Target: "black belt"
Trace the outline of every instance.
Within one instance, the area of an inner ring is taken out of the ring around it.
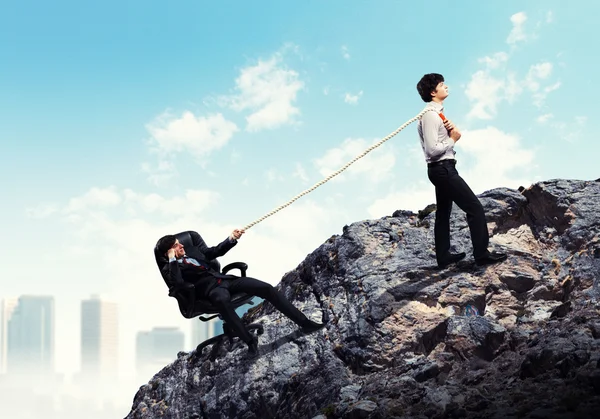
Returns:
[[[454,165],[456,164],[456,160],[454,159],[443,159],[445,160],[440,160],[435,162],[429,163],[427,164],[428,168],[444,165]]]

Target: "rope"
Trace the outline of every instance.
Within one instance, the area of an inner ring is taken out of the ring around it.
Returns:
[[[363,153],[356,157],[341,168],[327,177],[306,190],[297,195],[286,203],[280,206],[244,227],[245,231],[255,225],[288,206],[301,197],[311,192],[342,172],[355,162],[396,135],[409,125],[422,117],[424,113],[433,109],[429,108],[426,108],[416,116],[406,122],[401,126],[377,143],[366,149]]]

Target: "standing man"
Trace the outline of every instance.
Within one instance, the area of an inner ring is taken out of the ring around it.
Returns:
[[[431,73],[423,76],[417,85],[417,90],[423,101],[427,103],[426,108],[432,109],[423,115],[417,126],[422,147],[428,167],[428,178],[435,187],[437,209],[434,229],[436,256],[438,267],[444,268],[451,264],[459,261],[466,256],[464,252],[454,254],[450,253],[450,218],[453,202],[466,213],[473,247],[473,255],[477,265],[486,265],[503,261],[507,258],[506,254],[488,251],[489,238],[484,210],[479,200],[467,184],[457,172],[454,147],[455,143],[461,138],[461,133],[457,127],[443,116],[443,102],[449,94],[448,87],[444,82],[444,78],[441,74]]]

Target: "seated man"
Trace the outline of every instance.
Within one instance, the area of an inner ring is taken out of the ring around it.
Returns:
[[[228,238],[216,246],[209,248],[198,234],[197,240],[199,245],[187,250],[172,234],[163,237],[157,242],[158,251],[168,257],[169,262],[163,269],[163,276],[170,278],[172,282],[184,281],[193,284],[196,292],[196,297],[207,299],[213,304],[220,308],[220,314],[234,332],[238,336],[248,345],[248,351],[253,356],[257,354],[257,341],[248,331],[231,304],[231,293],[242,292],[265,299],[281,312],[302,328],[303,332],[310,333],[320,329],[325,325],[310,320],[287,300],[284,295],[275,289],[272,285],[254,278],[221,274],[210,267],[208,261],[224,255],[236,245],[244,230],[235,229]]]

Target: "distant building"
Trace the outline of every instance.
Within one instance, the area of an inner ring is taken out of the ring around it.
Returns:
[[[18,299],[14,298],[8,299],[3,299],[0,307],[0,374],[6,373],[7,367],[8,336],[8,323],[11,318],[12,314],[18,303]]]
[[[218,318],[213,319],[207,322],[200,321],[199,319],[195,318],[192,322],[191,327],[192,331],[191,336],[191,350],[195,349],[197,345],[216,335],[216,326],[219,321]]]
[[[54,374],[55,345],[55,309],[54,298],[50,296],[20,296],[7,322],[6,368],[7,374]]]
[[[106,301],[97,296],[93,296],[89,299],[81,302],[81,372],[84,377],[103,377],[107,378],[116,377],[118,373],[118,308],[116,303]]]
[[[183,351],[184,347],[185,335],[181,330],[175,327],[157,327],[149,331],[141,331],[137,333],[136,340],[136,369],[139,376],[144,376],[153,375],[165,366],[177,359],[178,352]]]

